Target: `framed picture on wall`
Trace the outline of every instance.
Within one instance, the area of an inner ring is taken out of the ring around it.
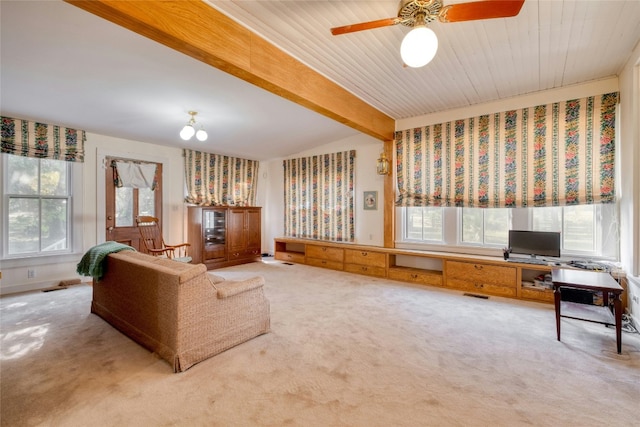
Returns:
[[[363,196],[364,204],[364,210],[377,210],[377,204],[378,200],[377,191],[364,191],[364,198]]]

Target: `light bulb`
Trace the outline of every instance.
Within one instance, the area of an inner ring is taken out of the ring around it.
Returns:
[[[206,141],[208,137],[208,136],[207,132],[203,129],[202,128],[198,130],[195,135],[198,140],[201,141]]]
[[[195,129],[190,124],[186,124],[183,128],[180,133],[180,137],[184,140],[189,140],[195,133]]]
[[[438,40],[436,34],[430,29],[425,26],[417,26],[408,33],[404,38],[401,45],[401,56],[403,61],[407,66],[415,68],[421,67],[429,63],[434,57],[438,48]]]

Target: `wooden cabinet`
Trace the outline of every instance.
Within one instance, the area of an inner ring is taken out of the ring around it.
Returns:
[[[249,208],[228,208],[228,220],[227,243],[229,261],[240,261],[246,259],[250,261],[258,260],[261,255],[261,208],[255,207]]]
[[[507,297],[516,297],[517,293],[517,271],[516,267],[499,266],[481,263],[477,263],[454,261],[445,261],[446,286],[459,290],[485,293]]]
[[[327,268],[337,270],[343,270],[344,265],[343,260],[344,254],[344,250],[341,248],[326,246],[307,245],[306,250],[306,264],[314,266]]]
[[[435,286],[443,286],[443,278],[442,271],[426,270],[415,268],[392,266],[394,267],[389,267],[388,278],[395,280]]]
[[[189,206],[188,211],[188,235],[193,263],[203,263],[210,269],[245,263],[259,260],[261,256],[261,207],[209,207]]]
[[[365,250],[345,249],[344,256],[344,270],[349,272],[368,275],[378,277],[386,277],[387,256],[385,253]]]
[[[462,254],[377,247],[345,243],[283,237],[275,239],[275,259],[283,261],[384,278],[424,285],[445,287],[459,291],[544,302],[549,303],[553,302],[553,290],[526,286],[535,277],[552,271],[552,266],[531,265],[504,261],[502,257],[474,256]],[[627,286],[623,278],[617,277],[622,286]],[[623,292],[623,308],[625,302]]]

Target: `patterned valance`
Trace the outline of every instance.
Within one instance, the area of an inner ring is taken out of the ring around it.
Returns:
[[[323,239],[334,241],[354,241],[353,189],[355,150],[342,152],[287,160],[283,161],[284,173],[285,221],[285,235],[292,237]]]
[[[205,206],[254,206],[259,162],[250,160],[200,152],[185,149],[184,153],[187,194],[185,202]]]
[[[86,138],[85,131],[47,124],[1,116],[1,147],[0,152],[28,157],[43,158],[73,162],[84,162],[84,145]]]
[[[399,194],[396,204],[401,206],[517,207],[555,206],[614,202],[615,197],[614,177],[615,151],[615,117],[618,92],[476,117],[396,132],[397,173]]]

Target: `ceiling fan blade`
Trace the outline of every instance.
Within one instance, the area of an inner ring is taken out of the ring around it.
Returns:
[[[484,0],[475,2],[454,4],[441,8],[438,19],[442,22],[457,22],[498,18],[503,18],[516,16],[520,11],[525,0]]]
[[[384,27],[395,25],[401,22],[401,18],[395,17],[394,18],[390,18],[367,22],[355,24],[332,28],[331,31],[332,35],[339,35],[348,33]]]

